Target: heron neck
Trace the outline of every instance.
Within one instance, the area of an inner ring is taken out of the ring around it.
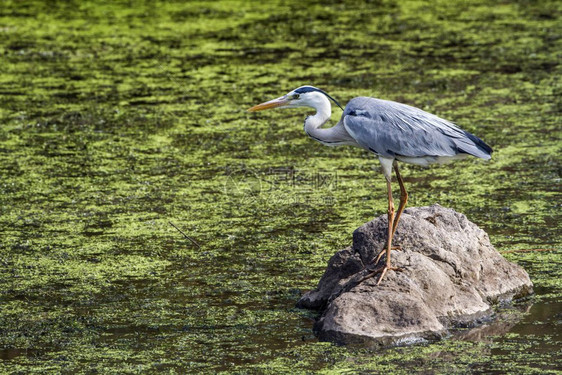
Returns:
[[[331,116],[331,106],[327,99],[323,105],[315,106],[317,113],[306,118],[304,125],[305,132],[312,138],[328,146],[334,146],[347,144],[350,145],[356,144],[349,135],[341,123],[341,122],[330,128],[321,128],[328,121]]]
[[[323,106],[315,109],[317,110],[316,114],[307,117],[305,121],[305,129],[307,132],[310,131],[312,132],[316,130],[326,130],[319,128],[323,125],[328,121],[331,116],[331,108],[329,104],[327,107]]]

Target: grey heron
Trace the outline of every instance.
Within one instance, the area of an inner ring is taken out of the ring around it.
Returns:
[[[398,161],[425,166],[434,163],[443,163],[470,155],[487,160],[491,158],[492,149],[478,137],[461,129],[454,124],[437,116],[406,104],[369,97],[355,97],[344,108],[332,97],[322,90],[312,86],[302,86],[278,98],[259,104],[248,109],[251,112],[280,107],[290,108],[301,107],[309,107],[316,110],[316,114],[306,117],[304,124],[304,132],[316,141],[328,146],[350,145],[362,148],[376,155],[380,161],[387,186],[388,202],[388,233],[386,245],[373,260],[375,269],[360,281],[381,273],[377,285],[382,281],[388,270],[401,270],[391,265],[392,240],[402,213],[408,200],[408,195],[398,168]],[[331,108],[330,99],[344,111],[338,123],[329,129],[321,127],[331,118]],[[401,192],[398,210],[396,213],[392,197],[391,180],[392,169],[394,169]],[[384,266],[376,268],[383,254],[386,254]]]

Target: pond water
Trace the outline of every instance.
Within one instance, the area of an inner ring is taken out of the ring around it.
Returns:
[[[0,373],[62,372],[135,373],[143,372],[233,373],[555,373],[562,358],[561,225],[562,3],[558,1],[356,1],[283,1],[267,3],[252,1],[181,2],[0,1]],[[402,166],[412,207],[439,203],[463,213],[488,232],[496,248],[528,271],[535,286],[535,296],[497,310],[498,320],[471,332],[462,332],[438,343],[378,350],[319,342],[312,332],[315,313],[293,308],[302,293],[315,287],[331,254],[351,243],[352,230],[386,211],[385,184],[376,160],[360,149],[323,147],[302,133],[305,109],[250,113],[245,109],[307,83],[320,87],[343,103],[356,96],[366,95],[408,103],[447,118],[488,142],[495,149],[491,162],[471,159],[429,168]]]

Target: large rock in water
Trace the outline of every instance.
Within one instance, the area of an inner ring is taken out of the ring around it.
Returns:
[[[316,289],[305,294],[296,306],[323,310],[315,326],[320,339],[345,343],[356,342],[385,345],[395,345],[441,338],[452,328],[473,326],[490,318],[493,312],[491,305],[506,302],[532,293],[532,284],[527,273],[520,267],[504,259],[492,246],[486,233],[460,213],[436,204],[429,207],[416,207],[405,210],[394,237],[393,245],[399,245],[402,251],[392,251],[392,265],[403,268],[402,272],[389,271],[380,285],[376,285],[378,276],[359,282],[369,272],[365,268],[385,245],[387,234],[387,219],[386,214],[363,225],[354,232],[352,246],[338,252],[330,259],[328,266]]]

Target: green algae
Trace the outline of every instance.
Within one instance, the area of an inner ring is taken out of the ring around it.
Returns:
[[[136,373],[142,372],[329,373],[495,372],[554,373],[560,357],[560,279],[560,156],[562,9],[557,1],[469,2],[423,1],[271,2],[265,10],[259,2],[167,2],[130,4],[125,2],[0,2],[0,232],[0,373],[65,372]],[[446,340],[438,343],[381,351],[319,343],[312,334],[313,314],[292,308],[302,292],[314,287],[332,253],[350,244],[353,229],[385,211],[385,185],[373,159],[357,148],[327,148],[308,139],[302,132],[303,110],[247,114],[247,107],[303,84],[321,86],[343,103],[355,96],[368,95],[409,103],[443,116],[485,139],[495,150],[492,161],[465,160],[441,167],[402,166],[412,205],[442,204],[462,212],[487,231],[498,250],[553,249],[505,253],[507,258],[526,267],[537,289],[534,304],[510,332],[479,341]],[[170,221],[195,240],[200,248],[184,238]]]

